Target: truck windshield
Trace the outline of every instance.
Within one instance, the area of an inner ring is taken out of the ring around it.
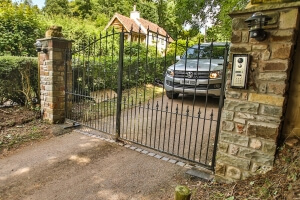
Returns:
[[[211,59],[224,59],[224,56],[225,46],[213,46],[212,52],[211,50],[211,46],[200,46],[200,49],[196,48],[198,47],[193,48],[189,48],[185,54],[181,57],[184,59],[186,59],[187,56],[187,59]]]

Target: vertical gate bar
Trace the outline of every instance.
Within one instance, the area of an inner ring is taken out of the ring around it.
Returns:
[[[115,115],[115,109],[113,109],[112,110],[112,117],[113,123],[112,127],[113,125],[113,129],[114,131],[116,126],[115,125],[115,117],[114,119]],[[116,105],[117,107],[115,100],[117,98],[115,94],[114,95],[114,108],[115,108]]]
[[[138,141],[139,135],[139,120],[140,114],[138,118],[136,118],[136,105],[138,101],[137,97],[138,93],[139,73],[140,61],[139,63],[140,57],[140,39],[141,39],[140,35],[141,31],[141,27],[139,27],[138,40],[137,58],[137,66],[135,74],[135,78],[136,82],[135,87],[136,88],[135,95],[135,119],[138,119],[137,135],[137,143],[139,140]],[[134,124],[134,132],[135,134],[136,127]],[[139,106],[139,110],[140,112],[140,108]]]
[[[76,61],[76,57],[77,56],[73,55],[73,51],[71,51],[72,55],[72,66],[73,82],[73,93],[74,103],[72,107],[72,111],[73,113],[73,108],[74,108],[74,112],[73,116],[74,120],[78,121],[78,115],[77,111],[78,111],[77,105],[78,103],[78,99],[77,99],[78,97],[77,92],[78,88],[76,88],[76,83],[77,82],[78,82],[77,78],[79,77],[76,76],[76,72],[75,70],[77,69],[76,65],[77,65]],[[76,49],[77,48],[74,48],[74,52]],[[75,105],[77,107],[74,107]],[[76,82],[74,81],[76,80]],[[77,71],[78,73],[78,70]]]
[[[174,60],[173,58],[174,65],[173,71],[174,73],[174,77],[175,75],[175,71],[176,61],[176,57],[178,45],[178,39],[176,39],[175,45]],[[173,98],[171,100],[170,118],[170,126],[172,123],[173,107]],[[174,138],[173,142],[172,155],[174,152],[175,138],[176,132],[176,128],[174,130]],[[174,79],[173,77],[172,84],[172,88],[173,86],[171,93],[172,91],[172,95],[173,97],[174,90]],[[171,132],[171,128],[169,128],[169,137],[170,139]],[[164,71],[165,73],[166,71],[166,66]],[[168,143],[168,147],[170,142],[170,140]],[[176,113],[176,117],[177,119],[177,115]],[[176,127],[176,123],[175,126]],[[165,128],[166,130],[166,127]]]
[[[136,66],[134,74],[135,80],[135,94],[134,111],[134,119],[139,119],[135,117],[137,116],[136,111],[137,113],[136,109],[136,106],[138,101],[137,98],[137,94],[139,75],[139,69],[140,65],[139,61],[140,57],[140,51],[139,53],[140,48],[140,44],[141,34],[140,36],[141,31],[141,27],[139,27],[138,40],[137,48],[138,46],[137,53],[137,68]],[[136,131],[138,131],[136,135],[137,141],[138,143],[139,139],[139,130]],[[135,133],[136,127],[136,123],[134,123],[133,130],[134,135]],[[139,125],[139,122],[138,123]]]
[[[84,122],[87,127],[88,123],[87,116],[88,116],[85,111],[86,111],[86,103],[87,97],[86,99],[87,93],[86,84],[88,83],[85,81],[88,81],[86,77],[88,76],[87,73],[88,65],[88,61],[85,61],[84,80],[84,95],[83,99],[84,97],[83,106],[83,110],[85,118],[85,121]],[[87,50],[86,55],[87,56],[86,60],[88,60],[88,55],[89,55],[88,51],[90,50]],[[88,42],[88,46],[86,46],[87,49],[89,46],[89,40]]]
[[[88,86],[84,88],[86,88],[85,91],[85,107],[84,107],[86,119],[86,124],[89,128],[90,126],[90,122],[89,118],[90,112],[90,102],[88,101],[89,83],[89,72],[90,68],[89,70],[90,60],[90,37],[88,37],[87,55],[86,71],[85,71],[87,78],[87,80],[86,85]],[[87,109],[87,113],[86,111]]]
[[[164,101],[164,97],[165,89],[164,84],[162,84],[163,86],[163,88],[161,100],[161,105],[160,120],[161,118],[160,123],[159,131],[158,135],[159,133],[158,149],[160,148],[160,140],[161,136],[162,122],[162,117]],[[166,32],[165,40],[166,44],[165,42],[164,58],[164,64],[163,73],[165,73],[166,69],[166,59],[167,49],[168,37]],[[170,134],[170,130],[169,132],[169,133],[168,152],[169,150]],[[172,110],[170,115],[171,116],[172,116]],[[171,118],[173,117],[169,117]],[[170,127],[169,129],[171,129]],[[165,128],[166,130],[166,127]]]
[[[89,36],[89,40],[88,55],[88,83],[87,83],[88,85],[87,96],[90,96],[91,92],[90,94],[91,89],[90,86],[90,82],[92,78],[90,78],[91,74],[90,73],[91,69],[91,65],[90,60],[92,48],[91,50],[92,45],[91,40],[91,39]],[[91,101],[88,101],[89,107],[89,111],[87,115],[88,119],[89,127],[92,127],[92,105]],[[87,100],[89,100],[89,97],[87,97]]]
[[[195,162],[196,151],[198,138],[199,130],[199,124],[201,115],[201,111],[199,107],[198,114],[197,126],[196,135],[194,148],[194,152],[193,159]]]
[[[204,110],[204,114],[203,118],[204,118],[202,130],[202,140],[203,138],[205,128],[206,120],[207,107],[208,99],[208,91],[210,83],[210,77],[209,75],[208,82],[206,90],[206,97]],[[210,55],[209,70],[209,74],[211,71],[212,58],[213,50],[213,44],[214,46],[213,42],[211,42],[210,51]],[[201,146],[199,160],[201,159],[202,151],[202,147],[203,141],[201,141]]]
[[[89,87],[90,77],[90,73],[89,75],[90,69],[89,70],[90,66],[90,54],[91,48],[90,50],[91,46],[91,41],[89,40],[91,40],[89,36],[88,39],[88,45],[87,60],[87,67],[86,71],[87,75],[87,90],[85,92],[85,96],[88,96]]]
[[[152,98],[152,105],[151,120],[150,137],[150,145],[151,147],[152,135],[152,130],[153,120],[154,104],[155,88],[156,69],[157,70],[156,68],[158,52],[158,28],[156,34],[156,39],[155,54],[154,71],[153,83]],[[155,140],[156,135],[155,133],[154,142],[154,147],[155,145]],[[150,70],[151,71],[154,69]],[[155,128],[156,130],[156,127]]]
[[[102,52],[101,47],[101,43],[102,37],[101,39],[101,34],[100,32],[99,39],[99,47],[97,67],[97,76],[100,77],[101,77],[101,56]],[[100,94],[101,93],[97,94],[97,100],[98,104],[97,115],[98,116],[97,121],[97,125],[96,129],[99,130],[100,130],[100,104],[99,97],[100,99]],[[100,90],[100,84],[97,80],[97,90]]]
[[[157,100],[156,109],[156,113],[155,124],[155,128],[154,141],[154,149],[156,146],[156,141],[157,127],[157,118],[159,105]]]
[[[143,114],[142,129],[142,136],[144,133],[144,120],[145,122],[144,118],[145,106],[146,108],[145,103],[146,103],[145,98],[146,94],[145,96],[146,84],[146,75],[148,64],[148,52],[149,48],[148,50],[149,44],[149,28],[148,26],[147,33],[146,48],[146,62],[144,66],[144,80],[143,85],[144,83],[143,90],[144,88],[143,95],[144,95],[143,98],[144,105],[143,108]],[[147,142],[147,131],[146,134],[146,141],[145,145]],[[148,116],[147,117],[148,119]]]
[[[67,82],[68,75],[67,77],[68,69],[68,62],[67,64],[68,56],[68,49],[66,49],[65,52],[64,67],[65,65],[65,73],[64,77],[65,81],[65,117],[66,119],[68,114],[67,110],[68,112],[68,108],[67,104],[68,106],[67,100],[68,102],[68,83],[67,85],[68,81]]]
[[[174,136],[173,145],[172,154],[174,154],[175,142],[176,133],[177,129],[177,125],[178,111],[178,103],[176,106],[175,118],[175,122],[174,125],[175,123],[174,132]],[[179,146],[179,141],[178,144]],[[173,103],[173,100],[172,101]],[[171,108],[172,110],[172,107]],[[180,136],[180,133],[179,134]]]
[[[112,100],[112,89],[111,87],[110,94],[111,92],[110,99],[110,107],[109,116],[110,114],[109,121],[110,126],[109,131],[109,133],[113,133],[113,126],[111,125],[113,120],[113,124],[114,122],[114,115],[112,115],[112,102],[111,104]],[[112,45],[112,62],[111,71],[113,70],[114,56],[114,48],[115,50],[114,46],[115,36],[115,30],[113,26],[112,35],[112,42],[113,40]],[[113,73],[111,73],[112,81],[113,79]]]
[[[209,130],[208,139],[206,153],[205,164],[207,164],[208,153],[210,142],[211,130],[213,118],[213,109],[212,109],[210,117],[210,123]]]
[[[215,137],[213,153],[212,160],[212,169],[215,170],[215,166],[216,154],[218,139],[219,135],[220,125],[222,110],[224,103],[224,93],[226,77],[226,71],[228,55],[229,48],[229,44],[227,42],[226,45],[224,56],[223,71],[222,79],[221,92],[219,102],[219,107],[217,121],[216,133]]]
[[[192,113],[191,115],[192,117],[190,133],[189,145],[188,156],[188,160],[190,157],[190,152],[192,144],[193,127],[194,119],[195,104],[196,96],[196,89],[198,78],[199,67],[198,69],[200,58],[200,37],[198,40],[198,45],[197,60],[196,69],[197,67],[196,72],[196,83],[194,89],[194,94],[192,108]],[[196,151],[196,147],[195,146],[194,151]],[[198,127],[197,128],[198,130]]]
[[[185,148],[186,142],[187,128],[189,116],[189,106],[187,106],[186,114],[186,118],[185,131],[184,139],[183,150],[183,156],[184,158]]]
[[[71,70],[70,68],[72,75],[72,91],[71,98],[72,104],[70,112],[71,110],[71,116],[70,116],[72,120],[75,120],[74,116],[75,116],[73,112],[72,113],[73,108],[72,110],[74,103],[75,105],[76,100],[75,102],[75,94],[74,96],[75,92],[75,82],[74,84],[75,76],[74,71],[72,65],[73,67],[73,63],[74,62],[70,61],[71,63]],[[72,56],[71,54],[72,52],[70,48],[69,52],[70,51],[71,58],[70,60],[72,60]]]
[[[148,126],[149,114],[150,104],[148,99],[147,107],[146,120],[146,143],[145,143],[147,146],[148,136]],[[151,143],[151,137],[150,139],[150,145]]]
[[[82,125],[84,122],[84,117],[82,113],[82,107],[83,91],[84,75],[84,48],[85,50],[84,40],[82,40],[82,53],[81,51],[82,57],[82,64],[80,64],[80,68],[78,71],[80,76],[80,69],[82,70],[82,75],[81,84],[81,88],[79,82],[78,80],[79,96],[79,111]],[[80,61],[81,61],[80,54],[80,52],[78,56],[79,60]]]
[[[99,62],[98,60],[99,64],[98,71],[98,76],[101,77],[101,69],[102,65],[101,61],[102,51],[102,35],[100,32],[99,39]],[[99,92],[98,103],[98,125],[97,129],[100,130],[101,130],[100,127],[102,124],[102,114],[100,109],[101,97],[100,93]],[[98,88],[100,91],[100,85],[99,83],[99,88]],[[100,102],[99,100],[100,98]]]
[[[96,39],[94,35],[93,44],[93,59],[92,74],[92,92],[95,92],[95,86],[94,88],[95,78],[94,76],[95,72],[96,54],[95,49],[96,51]],[[92,104],[93,108],[92,106],[93,110],[93,118],[94,116],[93,125],[94,130],[96,127],[96,116],[95,112],[96,114],[95,110],[96,106],[95,105],[96,102],[93,98],[93,106]]]
[[[116,139],[117,141],[119,137],[120,139],[120,135],[121,117],[121,112],[122,88],[123,67],[123,63],[124,43],[124,31],[122,30],[121,34],[120,32],[119,47],[119,62],[118,77],[117,82],[118,80],[117,97],[117,105],[116,122]]]
[[[141,110],[141,99],[139,99],[139,104],[138,102],[139,107],[138,112],[138,125],[137,130],[139,134],[140,130],[139,132],[140,127],[140,122],[139,124],[140,121],[139,120],[141,115],[140,111],[141,113],[140,108]],[[141,136],[141,140],[140,144],[142,144],[143,140],[143,133]]]
[[[186,76],[184,75],[184,77],[183,84],[184,82],[183,88],[183,92],[181,102],[181,113],[180,122],[179,135],[178,148],[177,155],[179,156],[180,145],[181,139],[181,134],[180,134],[182,129],[182,125],[183,111],[184,94],[185,88],[185,82]],[[185,75],[186,74],[187,62],[187,53],[188,45],[189,41],[187,37],[186,44],[185,50],[186,50],[185,56],[186,60],[185,58],[184,69],[184,73]],[[174,81],[174,78],[173,79]]]
[[[131,137],[131,132],[128,127],[130,127],[131,121],[130,119],[129,121],[129,114],[130,96],[130,76],[131,64],[131,60],[132,42],[132,27],[133,29],[132,25],[131,28],[128,34],[129,40],[130,38],[129,45],[129,62],[128,67],[126,64],[127,72],[127,80],[126,89],[128,90],[127,93],[127,102],[124,106],[124,111],[126,107],[127,104],[126,115],[127,119],[126,128],[124,130],[124,134],[126,131],[126,138],[128,137],[130,141]],[[129,135],[128,133],[129,130]]]
[[[81,121],[83,125],[84,123],[84,116],[82,112],[83,109],[82,108],[83,104],[82,106],[83,98],[84,78],[85,78],[84,73],[85,63],[84,65],[85,59],[84,57],[85,53],[84,55],[85,48],[84,39],[82,42],[82,53],[81,51],[82,57],[82,65],[80,65],[82,76],[81,83],[81,87],[79,87],[80,89],[79,93],[80,93],[79,99],[80,99],[79,101],[80,111]]]
[[[124,138],[124,136],[125,132],[126,133],[126,137],[125,138],[128,139],[127,136],[127,132],[125,130],[125,120],[124,122],[125,116],[125,112],[122,112],[121,116],[123,113],[122,121],[123,119],[122,128],[123,133],[121,137]],[[123,97],[123,109],[126,110],[126,97]]]
[[[100,114],[99,109],[100,111],[100,105],[99,98],[97,98],[97,118],[96,125],[97,123],[96,129],[100,130],[99,129],[99,124],[100,118]]]
[[[129,34],[130,36],[130,42],[129,49],[130,47],[129,59],[128,74],[128,89],[127,87],[128,91],[128,109],[129,107],[131,112],[130,114],[129,127],[129,134],[130,136],[128,137],[133,139],[131,140],[134,141],[134,135],[133,138],[132,137],[131,127],[133,119],[132,121],[132,107],[130,108],[130,97],[131,85],[129,85],[129,84],[131,81],[131,74],[132,58],[132,46],[133,36],[132,29],[133,31],[133,26],[131,26],[131,29]],[[128,116],[129,112],[127,109],[127,118],[128,120]]]
[[[96,62],[96,36],[94,36],[93,41],[93,62],[92,75],[93,79],[92,80],[92,89],[93,93],[95,90],[95,86],[94,81],[95,83],[94,78],[95,80],[94,73]]]
[[[165,126],[166,128],[167,124],[166,122],[167,122],[168,108],[168,103],[167,101],[166,108],[165,122]],[[165,138],[166,132],[164,131],[163,146],[163,152],[165,149]],[[169,147],[169,142],[168,144],[168,149]],[[169,116],[172,117],[172,114]]]
[[[106,82],[107,78],[108,64],[107,57],[109,56],[108,49],[108,31],[106,31],[105,42],[105,66],[104,64],[105,82]],[[103,108],[104,112],[104,117],[103,119],[105,120],[103,125],[104,125],[103,129],[106,133],[107,131],[107,125],[108,127],[107,118],[107,101],[105,100],[106,90],[106,83],[104,85],[104,110]]]
[[[132,114],[133,110],[133,105],[134,107],[133,100],[133,96],[131,99],[131,110],[130,108],[131,112],[131,120],[130,124],[131,122],[130,129],[130,134],[131,132],[131,127],[132,123],[136,122],[135,121],[134,122],[135,118],[133,118],[133,112]],[[135,141],[135,132],[133,132],[133,141]],[[134,126],[134,124],[132,125]]]

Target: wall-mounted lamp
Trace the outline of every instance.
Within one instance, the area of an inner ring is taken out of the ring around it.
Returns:
[[[264,31],[263,26],[267,25],[269,20],[273,19],[272,18],[260,12],[256,12],[258,13],[254,13],[251,17],[244,21],[249,24],[248,25],[251,39],[252,38],[254,38],[258,41],[262,41],[266,39],[267,35],[268,34]]]
[[[47,53],[48,51],[48,49],[44,46],[42,44],[38,39],[35,44],[34,42],[34,44],[36,47],[36,51],[39,52],[43,51],[43,53]]]

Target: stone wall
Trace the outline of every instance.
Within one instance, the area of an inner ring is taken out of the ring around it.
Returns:
[[[50,37],[43,38],[38,40],[43,44],[43,48],[48,50],[46,53],[42,52],[39,53],[40,80],[41,96],[41,109],[43,120],[49,121],[51,123],[63,123],[65,119],[65,68],[67,65],[68,71],[68,87],[70,88],[72,83],[71,66],[70,59],[68,58],[65,64],[66,53],[67,49],[71,49],[71,41],[56,37]]]
[[[300,138],[300,48],[297,48],[296,51],[295,56],[295,60],[290,80],[290,87],[288,91],[289,96],[288,98],[288,102],[287,109],[284,121],[283,135],[283,139],[289,138],[298,137]],[[298,37],[297,46],[300,47],[300,37]]]
[[[264,172],[272,168],[277,145],[277,140],[280,134],[287,98],[287,94],[288,82],[293,62],[292,57],[298,33],[299,17],[298,5],[293,4],[290,8],[286,3],[285,7],[278,5],[270,7],[266,6],[258,6],[252,9],[246,10],[232,14],[233,22],[232,28],[233,28],[228,69],[227,68],[226,98],[222,114],[221,128],[219,138],[215,172],[217,180],[230,181],[244,179],[254,174]],[[248,78],[248,89],[234,89],[230,88],[230,82],[233,54],[250,54],[250,62]],[[249,37],[249,29],[244,21],[256,11],[260,11],[272,17],[272,19],[266,29],[268,36],[266,40],[259,42]]]

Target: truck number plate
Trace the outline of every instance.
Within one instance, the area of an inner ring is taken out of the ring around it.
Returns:
[[[181,84],[190,85],[196,85],[196,81],[194,80],[181,80]]]

